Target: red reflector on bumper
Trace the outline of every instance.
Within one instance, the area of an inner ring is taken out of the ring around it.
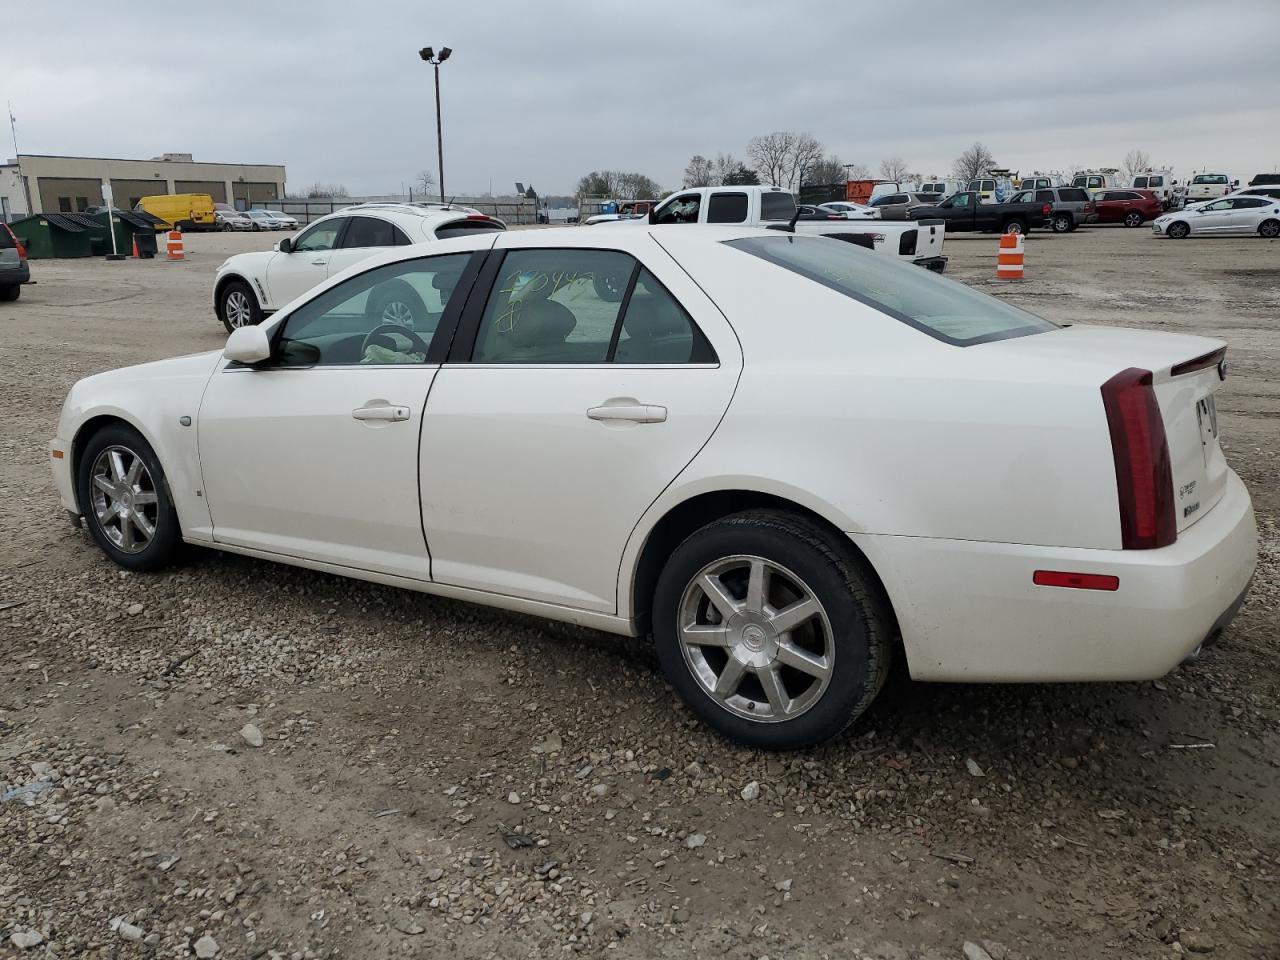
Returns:
[[[1033,573],[1033,581],[1036,585],[1095,590],[1118,591],[1119,581],[1117,576],[1040,570]]]

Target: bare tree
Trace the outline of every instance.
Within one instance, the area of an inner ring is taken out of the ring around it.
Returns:
[[[700,155],[695,154],[690,160],[684,171],[683,180],[683,187],[690,188],[712,186],[718,183],[712,162]]]
[[[952,170],[954,176],[958,179],[967,181],[983,175],[996,165],[994,157],[985,145],[980,142],[975,142],[972,146],[966,149],[954,162]]]
[[[345,186],[338,184],[328,184],[320,182],[316,182],[306,188],[305,194],[307,198],[328,198],[335,197],[342,198],[350,196],[349,192]]]
[[[880,162],[880,176],[886,180],[903,181],[909,179],[909,166],[901,156],[895,156]]]
[[[788,187],[794,189],[803,183],[812,182],[809,175],[812,168],[823,161],[824,148],[821,142],[808,133],[802,133],[797,136],[792,149],[792,157],[791,168],[789,172]]]
[[[730,153],[718,153],[713,163],[711,185],[719,185],[725,183],[725,178],[736,173],[744,167],[743,163]]]
[[[414,179],[414,186],[425,195],[435,192],[437,184],[435,175],[427,169],[423,169],[418,173]]]
[[[824,185],[843,184],[846,180],[845,169],[838,156],[831,155],[816,163],[810,168],[802,185],[807,184]]]
[[[1125,155],[1121,169],[1127,179],[1131,180],[1135,175],[1151,168],[1151,158],[1147,152],[1138,148],[1133,148]]]
[[[871,179],[871,171],[866,165],[859,162],[856,162],[846,165],[846,176],[848,180]]]
[[[796,138],[796,134],[786,131],[777,131],[767,135],[754,137],[749,142],[747,148],[748,157],[756,171],[766,184],[784,186],[792,169],[792,156]]]
[[[619,197],[623,199],[659,199],[663,194],[661,187],[653,180],[647,176],[637,172],[617,172],[617,192]]]

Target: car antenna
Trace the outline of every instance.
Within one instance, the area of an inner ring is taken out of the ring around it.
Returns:
[[[786,231],[794,234],[796,225],[801,214],[801,208],[797,203],[795,212],[787,225]]]

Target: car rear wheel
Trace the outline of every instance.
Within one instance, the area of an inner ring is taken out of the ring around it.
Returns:
[[[392,280],[381,285],[371,293],[367,301],[366,316],[378,325],[391,323],[411,328],[423,327],[427,318],[427,310],[422,299],[409,283],[402,280]]]
[[[838,735],[866,710],[886,678],[893,645],[893,617],[871,571],[848,545],[838,544],[814,523],[793,514],[763,510],[740,513],[714,522],[695,532],[676,549],[661,572],[654,599],[653,618],[656,650],[670,684],[695,714],[724,736],[754,747],[780,750],[807,747]]]
[[[1258,232],[1264,238],[1272,239],[1280,237],[1280,220],[1266,220],[1260,224]]]
[[[1191,231],[1189,225],[1184,222],[1176,221],[1168,226],[1166,232],[1169,237],[1175,239],[1182,239],[1187,237]]]
[[[101,429],[90,438],[80,458],[77,481],[78,501],[92,537],[107,556],[119,565],[132,570],[154,570],[170,562],[180,548],[181,538],[177,516],[162,468],[151,447],[137,431],[123,424],[117,423]]]
[[[262,313],[255,297],[247,284],[241,281],[232,281],[223,289],[219,302],[219,316],[229,334],[240,327],[259,324],[262,319]]]
[[[1124,225],[1128,227],[1139,227],[1143,222],[1143,215],[1137,211],[1128,211],[1123,220]]]
[[[12,285],[0,288],[0,301],[9,302],[18,300],[21,293],[21,285]]]
[[[1016,219],[1010,219],[1003,224],[1002,233],[1015,235],[1027,233],[1026,225],[1023,221]]]
[[[1065,214],[1057,214],[1052,219],[1052,231],[1059,233],[1063,233],[1070,232],[1074,227],[1074,222],[1072,216]]]

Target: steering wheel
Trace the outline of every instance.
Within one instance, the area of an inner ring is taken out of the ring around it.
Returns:
[[[395,333],[409,340],[413,346],[418,347],[424,356],[429,352],[429,345],[424,339],[411,329],[398,323],[390,322],[380,324],[363,337],[359,356],[363,357],[369,345],[378,337],[385,333]],[[398,349],[394,342],[388,337],[382,345],[394,350]]]

